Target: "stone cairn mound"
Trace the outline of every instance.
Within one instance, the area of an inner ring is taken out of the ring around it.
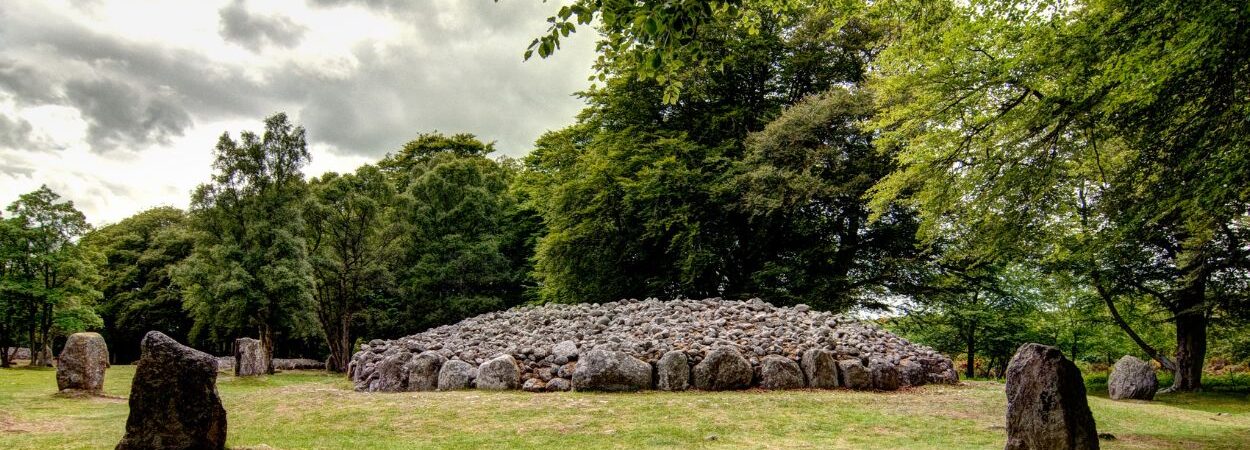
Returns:
[[[778,308],[761,300],[730,301],[717,298],[701,300],[628,300],[599,304],[525,306],[482,315],[395,340],[374,340],[361,346],[349,365],[349,376],[358,391],[405,391],[463,389],[523,389],[527,391],[681,389],[689,387],[708,390],[742,389],[754,386],[769,389],[842,387],[887,390],[930,383],[956,383],[958,378],[950,359],[929,348],[913,344],[874,325],[825,312],[814,311],[805,305]]]

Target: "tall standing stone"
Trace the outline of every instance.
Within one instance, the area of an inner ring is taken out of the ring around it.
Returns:
[[[1007,437],[1006,450],[1086,450],[1099,448],[1095,423],[1087,403],[1085,386],[1079,369],[1056,348],[1032,343],[1021,346],[1008,364],[1006,386],[1008,404],[1006,421]]]
[[[245,337],[236,339],[235,344],[235,365],[234,370],[235,376],[250,376],[263,375],[267,373],[267,359],[260,340]]]
[[[109,367],[109,355],[106,342],[99,333],[73,333],[67,340],[65,346],[60,355],[56,370],[58,389],[62,391],[73,390],[92,392],[102,392],[106,369]]]
[[[1117,400],[1126,399],[1153,400],[1158,387],[1158,379],[1153,366],[1148,362],[1130,355],[1125,355],[1116,362],[1108,378],[1108,388],[1109,398]]]
[[[117,446],[118,450],[162,449],[196,449],[213,450],[225,448],[227,425],[226,413],[216,390],[217,362],[213,356],[182,345],[160,332],[150,331],[141,342],[141,354],[132,383],[129,405],[130,410],[125,435]]]

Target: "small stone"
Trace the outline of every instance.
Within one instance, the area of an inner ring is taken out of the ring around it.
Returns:
[[[572,389],[572,386],[569,380],[562,378],[554,378],[546,383],[545,389],[549,392],[564,391],[568,391]]]
[[[522,386],[522,390],[526,392],[544,392],[546,389],[546,384],[541,380],[537,378],[529,378]]]

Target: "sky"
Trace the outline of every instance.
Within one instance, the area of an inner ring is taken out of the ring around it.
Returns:
[[[155,206],[186,207],[192,189],[210,178],[213,146],[223,132],[262,131],[264,117],[282,111],[306,129],[312,161],[304,172],[311,177],[329,171],[345,172],[375,160],[424,132],[473,133],[485,141],[495,141],[501,155],[522,156],[541,133],[570,125],[584,104],[572,94],[588,87],[594,55],[594,34],[583,30],[550,59],[521,60],[529,41],[545,31],[545,19],[559,9],[560,1],[522,0],[227,0],[165,1],[98,0],[37,1],[7,0],[0,2],[0,206],[44,184],[76,205],[98,227]]]

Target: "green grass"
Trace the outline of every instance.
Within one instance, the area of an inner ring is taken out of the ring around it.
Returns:
[[[370,394],[353,392],[345,378],[316,372],[285,372],[274,376],[241,379],[222,374],[217,382],[229,417],[229,444],[233,447],[390,449],[395,448],[936,448],[1003,448],[1005,399],[1002,383],[975,380],[960,386],[932,386],[892,393],[836,391],[598,394],[581,393],[461,392]],[[132,366],[115,366],[106,375],[106,398],[67,398],[55,396],[54,372],[49,369],[0,369],[0,449],[112,448],[123,434]],[[1114,434],[1119,439],[1102,443],[1105,449],[1176,448],[1250,448],[1250,400],[1238,393],[1162,394],[1156,402],[1115,402],[1095,394],[1089,398],[1100,431]]]

